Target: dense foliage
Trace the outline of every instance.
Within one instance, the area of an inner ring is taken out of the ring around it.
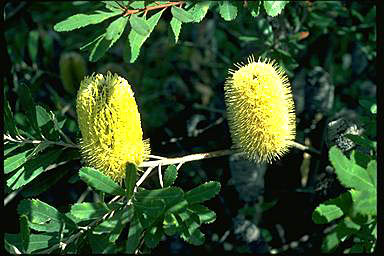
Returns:
[[[43,2],[6,2],[4,9],[5,75],[3,79],[4,105],[4,203],[6,216],[4,246],[9,253],[172,253],[195,254],[200,252],[265,253],[288,252],[300,253],[327,252],[346,253],[375,251],[377,236],[377,173],[376,116],[376,7],[373,2],[301,1],[164,1]],[[279,160],[270,164],[249,162],[238,154],[217,154],[215,158],[186,162],[172,162],[173,157],[230,149],[232,145],[224,99],[224,83],[232,64],[242,62],[250,55],[274,59],[285,71],[292,86],[296,117],[296,141],[307,146],[304,150],[293,148]],[[150,138],[151,154],[163,156],[140,167],[127,164],[125,180],[119,184],[95,169],[84,165],[78,146],[81,136],[76,115],[76,93],[84,76],[109,71],[127,79],[134,92],[141,117],[144,138]]]

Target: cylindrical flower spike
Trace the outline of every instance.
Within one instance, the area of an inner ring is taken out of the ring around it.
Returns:
[[[77,96],[77,103],[76,107],[79,125],[82,136],[80,143],[81,152],[86,164],[99,170],[116,181],[120,183],[125,176],[125,168],[127,163],[133,163],[138,165],[148,158],[150,153],[149,140],[143,140],[140,117],[131,87],[125,79],[115,74],[108,72],[106,76],[98,74],[85,77],[80,86]]]
[[[250,159],[257,162],[266,162],[270,163],[274,160],[278,159],[287,152],[295,138],[295,119],[294,104],[288,79],[282,68],[278,66],[275,62],[268,59],[255,61],[254,56],[248,57],[248,64],[241,63],[235,65],[239,70],[229,70],[229,76],[226,81],[224,89],[227,108],[229,126],[234,147],[240,149]]]

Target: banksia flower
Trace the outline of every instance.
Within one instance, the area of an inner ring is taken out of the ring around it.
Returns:
[[[80,143],[81,153],[85,161],[88,165],[101,171],[116,181],[121,182],[125,176],[125,168],[127,163],[133,163],[138,165],[148,158],[150,149],[148,140],[143,140],[140,117],[132,89],[125,79],[115,74],[108,72],[106,76],[98,74],[87,77],[82,81],[77,96],[77,108],[78,121],[82,136]]]
[[[295,121],[294,104],[288,79],[282,69],[273,61],[267,59],[262,61],[259,57],[257,63],[252,55],[248,59],[248,64],[235,64],[238,70],[229,69],[229,76],[226,81],[224,89],[227,108],[229,126],[233,143],[235,148],[239,148],[250,159],[259,162],[272,162],[272,160],[278,159],[287,152],[295,137]]]

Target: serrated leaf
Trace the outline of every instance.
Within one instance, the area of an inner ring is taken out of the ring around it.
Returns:
[[[366,170],[359,166],[355,164],[346,157],[343,154],[340,149],[333,145],[329,152],[329,157],[331,162],[335,169],[337,176],[340,181],[344,186],[354,188],[362,191],[375,189],[375,186],[371,182],[370,178]]]
[[[152,32],[154,28],[157,24],[164,10],[165,9],[163,9],[150,17],[147,21],[147,25],[148,24],[150,28],[150,32],[149,34],[145,36],[141,35],[134,30],[131,29],[131,30],[128,36],[128,40],[126,42],[126,46],[124,52],[124,60],[127,62],[134,63],[137,58],[139,54],[141,46],[142,46],[145,41],[149,36]]]
[[[269,16],[276,16],[281,13],[284,8],[289,2],[290,1],[264,1],[264,7],[266,11]]]
[[[221,187],[220,183],[215,181],[211,181],[201,185],[185,193],[184,197],[189,203],[190,204],[199,203],[208,200],[212,198],[220,191],[220,187]]]
[[[194,5],[192,8],[191,13],[193,17],[193,22],[197,22],[197,23],[201,22],[206,15],[211,3],[211,1],[202,1],[194,4]]]
[[[232,2],[228,1],[222,1],[219,5],[219,12],[222,18],[226,21],[230,21],[236,18],[237,14],[237,8]]]
[[[32,159],[28,160],[19,168],[17,172],[10,177],[7,181],[7,186],[13,190],[17,189],[29,183],[44,171],[50,164],[54,163],[63,151],[64,150],[52,150],[38,156]]]
[[[206,223],[208,224],[214,222],[216,219],[216,213],[208,208],[202,205],[199,204],[189,205],[188,209],[192,211],[199,217],[200,223]]]
[[[137,168],[135,164],[128,163],[126,167],[125,174],[125,183],[127,199],[131,199],[132,195],[133,195],[134,189],[136,183],[137,175]]]
[[[21,254],[21,252],[19,248],[18,248],[13,244],[10,243],[14,241],[13,240],[19,239],[18,238],[18,235],[14,234],[5,234],[4,239],[4,247],[7,252],[13,254]],[[17,237],[16,239],[13,238],[13,236]],[[11,240],[11,242],[7,240],[7,239]],[[21,243],[18,244],[21,246]]]
[[[21,166],[27,161],[27,156],[35,149],[30,149],[12,156],[5,159],[4,162],[4,174],[6,174],[10,173],[14,171]]]
[[[177,177],[177,170],[175,165],[169,165],[165,171],[165,172],[163,180],[164,184],[164,187],[168,187],[172,185],[176,179]]]
[[[183,23],[188,23],[193,21],[194,19],[192,15],[187,11],[179,7],[173,6],[172,5],[171,11],[172,15],[178,20]]]
[[[315,210],[312,215],[312,220],[317,224],[323,224],[328,223],[342,216],[343,212],[338,206],[334,205],[330,205],[320,204]]]
[[[105,37],[106,39],[111,41],[111,46],[119,39],[123,32],[125,27],[128,20],[128,18],[126,17],[120,17],[114,21],[107,27],[106,31],[106,35]]]
[[[90,186],[96,189],[109,194],[125,196],[125,191],[116,183],[109,177],[100,172],[93,168],[89,167],[84,167],[79,170],[79,174],[80,178]]]
[[[143,232],[143,227],[142,227],[139,219],[137,215],[135,214],[129,228],[127,241],[126,244],[126,249],[125,253],[131,254],[134,253],[138,245],[139,245],[141,233]]]
[[[190,244],[198,246],[204,243],[204,234],[198,229],[200,225],[199,221],[199,217],[197,215],[190,211],[186,210],[186,211],[176,214],[176,219],[178,220],[179,224],[182,228],[182,231],[181,238]]]
[[[371,113],[373,114],[377,114],[377,105],[375,104],[373,104],[370,109]]]
[[[28,251],[29,239],[30,235],[30,231],[28,225],[28,220],[27,216],[23,215],[21,215],[19,219],[20,221],[20,235],[22,246],[24,252]]]
[[[97,219],[103,216],[110,211],[107,206],[103,203],[93,203],[86,202],[82,203],[78,203],[74,204],[71,208],[70,213],[77,218],[84,220],[91,219]]]
[[[181,29],[182,25],[182,22],[177,19],[173,17],[172,18],[170,24],[172,30],[174,35],[174,42],[177,43]]]
[[[141,35],[146,36],[150,33],[150,28],[145,19],[143,18],[138,17],[137,14],[132,14],[129,20],[132,28],[133,29],[138,33]]]
[[[107,28],[106,32],[96,40],[93,48],[90,53],[89,60],[93,62],[99,61],[98,60],[102,57],[103,57],[107,50],[119,39],[123,32],[127,22],[127,18],[125,17],[120,17],[110,24]],[[82,47],[85,48],[86,46]]]
[[[13,114],[8,101],[6,100],[4,100],[4,126],[5,130],[4,132],[8,131],[8,132],[11,136],[12,137],[13,137],[20,134],[19,133],[15,123],[14,120]]]
[[[149,248],[155,248],[161,240],[163,232],[161,226],[153,226],[147,230],[144,237],[144,240],[146,244]]]
[[[122,13],[121,11],[117,11],[115,12],[100,12],[96,14],[86,15],[88,14],[78,14],[71,16],[64,20],[58,23],[54,26],[54,30],[58,32],[66,31],[70,31],[76,29],[90,25],[95,24],[101,23],[101,22],[114,16],[116,16]]]

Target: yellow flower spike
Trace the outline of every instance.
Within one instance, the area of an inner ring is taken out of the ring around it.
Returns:
[[[85,77],[81,83],[77,96],[77,102],[76,107],[79,125],[82,136],[82,140],[80,142],[81,154],[87,164],[99,170],[119,183],[125,178],[125,168],[127,163],[140,164],[149,157],[150,151],[149,141],[143,139],[140,116],[131,87],[125,79],[115,74],[108,72],[106,76],[98,74]]]
[[[255,61],[252,55],[248,59],[248,64],[241,63],[235,65],[239,70],[229,70],[229,76],[226,81],[224,89],[227,108],[229,126],[233,143],[235,148],[239,148],[250,159],[257,162],[266,162],[270,163],[274,160],[278,159],[287,152],[295,138],[295,119],[294,104],[288,79],[282,68],[277,65],[275,61],[267,59]]]

